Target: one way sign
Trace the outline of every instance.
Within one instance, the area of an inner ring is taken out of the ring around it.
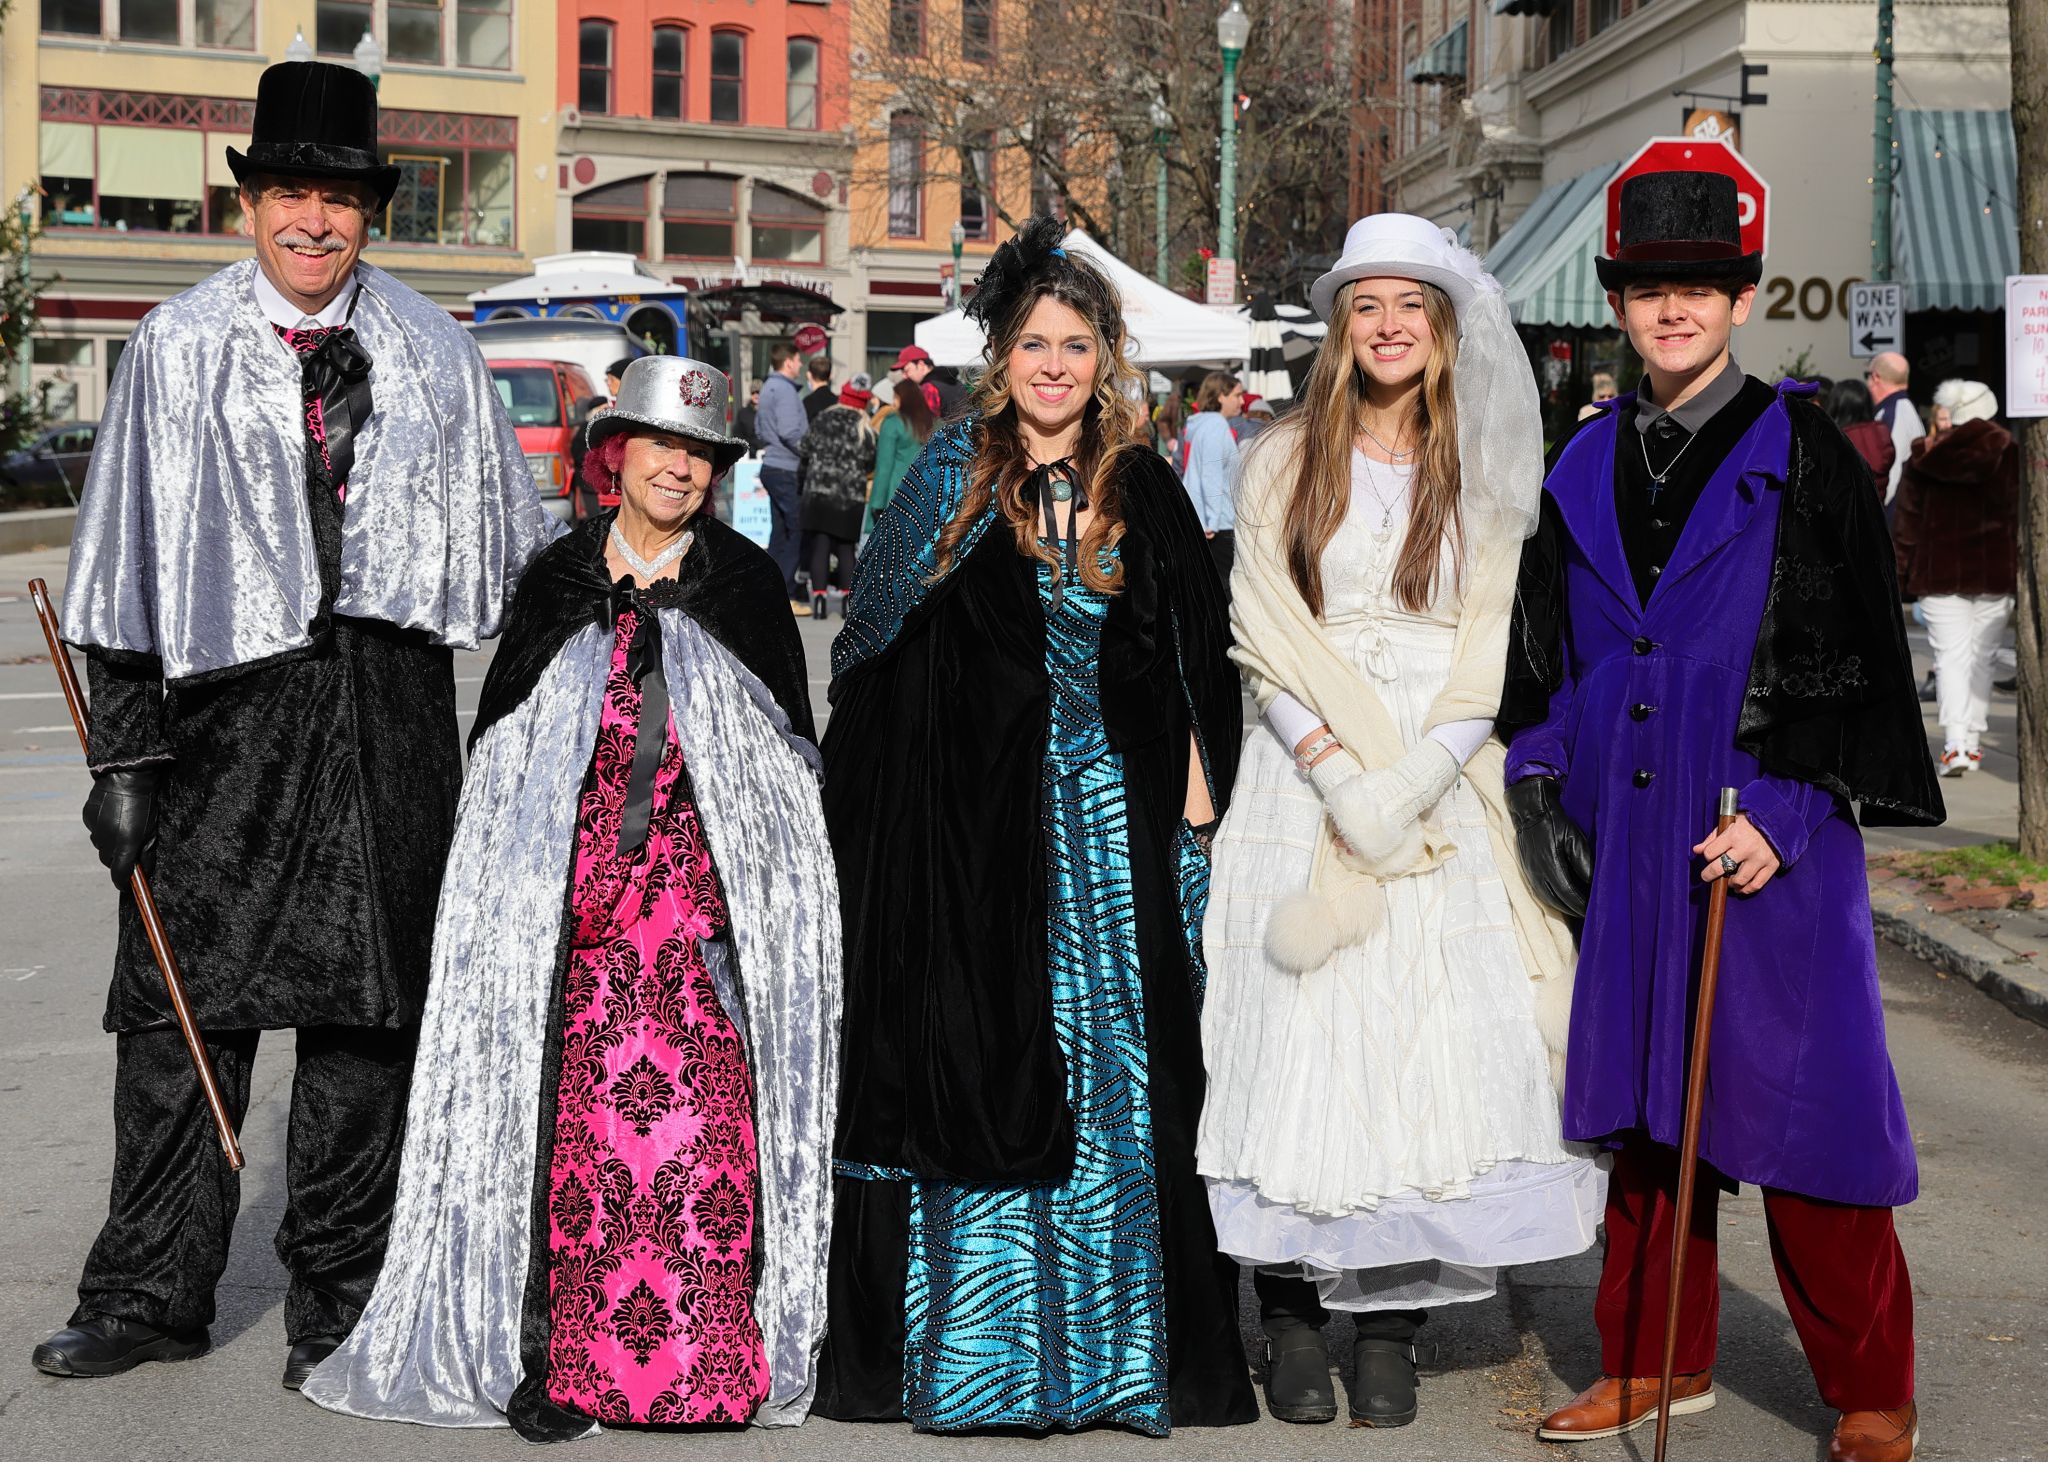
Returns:
[[[1903,350],[1903,285],[1895,283],[1858,283],[1851,286],[1849,298],[1850,355],[1865,359],[1883,352],[1897,352]]]

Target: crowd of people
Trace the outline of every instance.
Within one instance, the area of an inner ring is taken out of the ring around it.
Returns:
[[[569,530],[546,518],[479,358],[446,314],[358,256],[397,172],[376,158],[376,95],[352,68],[288,62],[264,73],[248,153],[230,151],[257,253],[151,312],[120,361],[78,523],[63,614],[93,689],[89,834],[119,888],[149,867],[231,1121],[242,1118],[260,1031],[297,1031],[280,1254],[289,1273],[284,1384],[337,1413],[567,1440],[609,1426],[903,1421],[928,1432],[1237,1426],[1260,1409],[1237,1320],[1242,1271],[1258,1297],[1266,1410],[1290,1424],[1336,1419],[1329,1325],[1350,1316],[1355,1425],[1410,1423],[1430,1313],[1494,1295],[1500,1269],[1605,1247],[1593,1311],[1602,1375],[1538,1428],[1552,1442],[1611,1438],[1654,1417],[1670,1259],[1684,1234],[1673,1411],[1714,1406],[1716,1194],[1758,1184],[1786,1305],[1834,1424],[1836,1462],[1909,1462],[1917,1443],[1912,1288],[1892,1213],[1918,1190],[1913,1142],[1885,1044],[1859,824],[1942,818],[1899,609],[1899,573],[1959,639],[1978,642],[1995,554],[1943,516],[1955,483],[2003,467],[1986,392],[1943,388],[1949,426],[1907,456],[1893,547],[1870,461],[1801,385],[1751,379],[1730,352],[1760,280],[1728,178],[1692,172],[1630,178],[1601,284],[1646,369],[1545,458],[1538,391],[1499,285],[1446,229],[1407,214],[1360,219],[1311,297],[1329,327],[1295,408],[1246,439],[1241,382],[1210,374],[1162,453],[1113,285],[1042,216],[996,249],[967,308],[987,334],[986,368],[964,400],[909,350],[879,430],[864,376],[840,383],[779,344],[753,413],[778,535],[763,552],[705,508],[751,440],[728,425],[727,377],[687,356],[635,359],[589,430],[584,477],[620,505]],[[32,1357],[49,1376],[104,1376],[205,1353],[238,1199],[126,893],[108,1029],[117,1032],[115,1183],[70,1319]],[[1693,1215],[1675,1214],[1695,960],[1714,883],[1733,893]],[[818,734],[794,615],[841,597],[824,735]],[[462,762],[450,650],[500,635]],[[1953,692],[1959,735],[1981,716],[1972,679]]]

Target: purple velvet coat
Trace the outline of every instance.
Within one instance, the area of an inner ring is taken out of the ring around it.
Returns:
[[[1759,895],[1729,900],[1700,1154],[1725,1176],[1828,1200],[1886,1207],[1910,1202],[1917,1190],[1916,1156],[1885,1042],[1862,840],[1846,805],[1822,788],[1765,772],[1734,740],[1768,588],[1793,429],[1782,393],[1708,482],[1646,607],[1637,600],[1616,520],[1614,456],[1620,413],[1588,425],[1568,444],[1546,483],[1564,525],[1565,674],[1543,721],[1514,735],[1506,776],[1558,775],[1565,809],[1592,836],[1596,860],[1573,1005],[1562,1122],[1566,1138],[1598,1142],[1637,1130],[1674,1147],[1680,1136],[1694,988],[1708,896],[1692,846],[1712,831],[1720,787],[1740,788],[1742,809],[1779,853],[1785,866]]]

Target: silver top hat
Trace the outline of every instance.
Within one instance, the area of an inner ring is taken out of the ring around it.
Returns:
[[[592,418],[587,429],[587,444],[593,448],[610,436],[637,426],[669,431],[712,445],[717,469],[722,472],[750,450],[745,440],[728,435],[725,426],[731,384],[724,373],[697,360],[676,356],[643,356],[633,361],[622,377],[614,407]]]

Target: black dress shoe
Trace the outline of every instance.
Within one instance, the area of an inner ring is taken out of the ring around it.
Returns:
[[[1930,670],[1918,689],[1918,700],[1922,703],[1936,703],[1938,693],[1935,673]]]
[[[1414,1421],[1418,1409],[1416,1396],[1418,1352],[1415,1344],[1361,1337],[1354,1342],[1354,1374],[1349,1412],[1354,1426],[1385,1428],[1404,1426]]]
[[[1302,1424],[1331,1422],[1336,1416],[1335,1393],[1322,1331],[1299,1319],[1266,1320],[1268,1373],[1265,1385],[1269,1412],[1280,1421]]]
[[[1994,689],[2002,693],[2015,693],[2018,688],[2018,678],[2016,672],[2013,676],[1994,680],[1993,684]]]
[[[283,1387],[298,1391],[316,1367],[340,1346],[343,1337],[332,1335],[320,1335],[301,1340],[293,1345],[288,1352],[282,1379]]]
[[[138,1321],[108,1316],[93,1316],[61,1330],[33,1349],[32,1365],[44,1374],[62,1377],[94,1377],[120,1374],[148,1361],[180,1361],[203,1355],[211,1345],[206,1328],[168,1332]]]

